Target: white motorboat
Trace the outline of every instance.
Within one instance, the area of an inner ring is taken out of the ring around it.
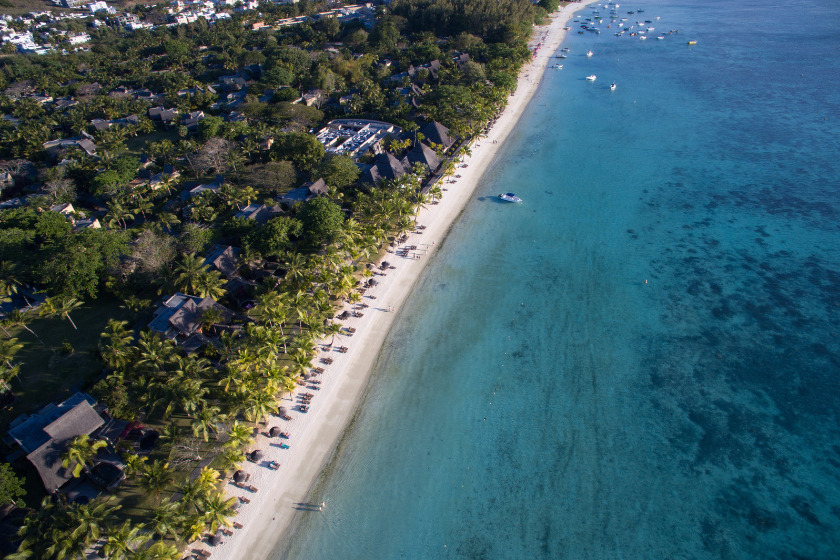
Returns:
[[[592,50],[591,52],[591,50],[586,53],[587,58],[588,57],[592,57],[594,54]]]
[[[612,82],[610,85],[610,90],[614,92],[617,86],[615,82]]]
[[[562,69],[563,67],[563,65],[559,64],[555,64],[554,67],[554,69]]]
[[[594,81],[598,78],[597,77],[596,75],[591,75],[586,77],[586,80],[590,81]]]
[[[515,203],[522,202],[522,199],[518,197],[513,193],[503,193],[498,195],[498,198],[504,201],[509,202],[513,202]]]

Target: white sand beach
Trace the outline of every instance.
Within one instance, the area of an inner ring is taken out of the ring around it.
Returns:
[[[516,91],[502,115],[496,121],[487,135],[474,143],[471,155],[465,159],[467,166],[458,168],[459,178],[441,185],[445,190],[441,202],[420,210],[418,222],[426,228],[409,234],[407,244],[418,247],[406,257],[388,253],[384,259],[395,267],[373,277],[380,283],[367,291],[362,301],[369,306],[361,311],[363,316],[340,321],[344,326],[357,329],[354,335],[337,337],[333,349],[323,350],[331,338],[324,339],[315,365],[325,370],[314,379],[321,380],[319,389],[301,387],[281,404],[289,410],[291,421],[271,416],[268,427],[277,426],[290,435],[289,439],[269,438],[261,434],[251,449],[261,449],[265,456],[257,463],[246,463],[243,469],[251,475],[247,483],[257,488],[254,492],[227,483],[226,490],[229,495],[248,498],[249,502],[242,504],[234,521],[240,526],[214,548],[200,541],[188,550],[208,549],[214,560],[261,560],[268,559],[296,515],[329,515],[329,499],[325,496],[309,495],[314,483],[322,471],[355,411],[366,388],[372,367],[389,330],[427,262],[471,197],[480,180],[535,92],[550,61],[565,36],[563,28],[574,14],[589,3],[570,3],[553,15],[549,24],[535,29],[532,50],[540,45],[533,60],[522,69]],[[314,393],[309,411],[304,413],[298,409],[300,393]],[[267,466],[271,460],[281,464],[276,471]],[[321,358],[333,358],[332,364],[320,363]],[[324,500],[327,506],[323,512],[317,511]],[[280,442],[288,444],[290,449],[280,449]],[[305,502],[314,502],[313,507],[300,506]],[[337,351],[340,346],[348,347],[346,352]]]

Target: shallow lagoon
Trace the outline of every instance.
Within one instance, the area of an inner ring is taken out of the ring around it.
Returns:
[[[295,535],[278,550],[277,558],[829,558],[840,548],[840,444],[838,418],[840,380],[840,105],[838,60],[840,5],[827,0],[785,3],[682,0],[622,4],[620,11],[643,7],[657,32],[680,29],[662,41],[572,34],[563,71],[549,69],[542,88],[477,195],[428,269],[384,347],[368,395],[332,463],[313,492],[313,500],[327,502],[326,512],[301,515]],[[526,201],[520,205],[501,204],[493,196],[512,190]]]

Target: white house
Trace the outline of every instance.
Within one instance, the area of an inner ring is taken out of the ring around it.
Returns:
[[[70,45],[78,45],[86,43],[90,41],[90,35],[86,33],[79,33],[77,34],[71,34],[67,36],[68,42],[69,40]]]

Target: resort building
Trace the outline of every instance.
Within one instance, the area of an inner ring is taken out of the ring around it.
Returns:
[[[97,404],[91,396],[84,393],[77,393],[61,403],[51,403],[35,413],[18,417],[12,423],[5,441],[10,444],[17,444],[26,455],[27,460],[35,467],[48,493],[56,492],[73,479],[72,467],[65,469],[62,465],[62,455],[65,451],[68,443],[78,436],[87,435],[96,439],[115,440],[127,423],[110,419],[104,408]]]
[[[277,197],[277,201],[290,206],[296,203],[305,202],[319,196],[324,196],[329,192],[329,188],[323,178],[319,178],[317,181],[306,183],[300,187],[292,190],[285,194]]]
[[[317,135],[318,140],[324,145],[327,152],[347,155],[355,160],[362,155],[369,151],[376,153],[382,153],[382,142],[389,137],[397,137],[402,134],[402,129],[395,125],[381,121],[361,119],[336,119],[328,123],[326,127],[320,130]]]
[[[165,338],[173,341],[187,351],[193,351],[205,345],[209,340],[202,332],[204,325],[204,315],[211,309],[218,312],[218,318],[214,324],[228,324],[232,319],[235,313],[209,297],[203,298],[177,293],[166,299],[155,312],[153,320],[148,324],[148,329],[162,334]]]
[[[454,141],[449,135],[449,129],[434,120],[433,122],[427,124],[420,129],[427,142],[429,142],[441,145],[444,149],[448,149],[452,145]]]

